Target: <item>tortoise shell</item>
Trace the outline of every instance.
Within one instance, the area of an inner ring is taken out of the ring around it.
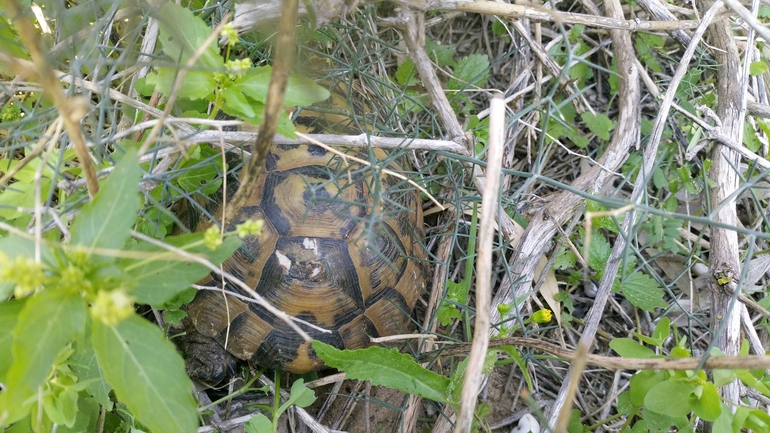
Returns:
[[[263,219],[262,235],[244,238],[242,246],[224,265],[224,269],[241,279],[276,307],[293,316],[331,331],[327,334],[299,324],[311,337],[341,349],[353,349],[369,346],[370,337],[398,334],[409,329],[410,315],[425,286],[425,252],[421,244],[423,220],[419,196],[401,180],[388,175],[372,176],[373,168],[348,165],[320,146],[278,145],[272,148],[266,163],[266,171],[249,202],[228,226],[228,231],[248,219]],[[190,320],[199,334],[215,340],[236,358],[270,368],[301,374],[324,366],[308,344],[285,323],[258,305],[217,292],[200,290],[188,308]],[[211,383],[229,367],[208,365],[207,372],[196,371],[198,378]],[[208,363],[224,362],[225,355],[208,354]],[[236,286],[226,285],[228,290],[239,292]]]

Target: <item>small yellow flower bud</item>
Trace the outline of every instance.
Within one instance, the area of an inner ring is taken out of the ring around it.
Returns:
[[[0,281],[15,283],[14,294],[15,298],[21,298],[33,294],[36,290],[42,286],[45,276],[42,264],[29,257],[19,256],[12,261],[6,259],[2,261],[2,266],[0,269]]]
[[[228,45],[231,47],[235,46],[238,42],[238,32],[233,27],[232,23],[227,23],[224,27],[222,31],[222,36],[227,37]]]
[[[264,222],[263,220],[247,220],[243,223],[237,225],[236,230],[236,234],[241,238],[248,236],[260,236],[261,232]]]
[[[508,313],[510,310],[510,305],[508,304],[498,304],[497,308],[498,312],[502,315]]]
[[[212,226],[205,231],[204,236],[204,243],[210,250],[214,250],[218,247],[223,243],[220,233],[219,228],[215,226]]]
[[[551,321],[553,315],[550,309],[542,309],[535,312],[532,316],[532,320],[534,323],[543,324],[547,323]]]
[[[134,310],[132,298],[126,295],[124,291],[119,289],[110,291],[104,290],[100,290],[97,294],[96,298],[91,306],[91,314],[93,318],[109,326],[114,325],[133,314]]]

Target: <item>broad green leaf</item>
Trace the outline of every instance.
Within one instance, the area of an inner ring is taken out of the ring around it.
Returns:
[[[0,353],[6,354],[10,354],[13,340],[12,335],[12,331],[15,327],[18,321],[19,316],[25,304],[25,299],[4,302],[0,303]],[[10,365],[12,360],[10,356],[0,356],[0,383],[6,383],[6,371]]]
[[[462,58],[458,61],[453,74],[454,78],[450,79],[448,85],[448,89],[457,90],[463,89],[467,87],[486,87],[488,78],[490,66],[488,56],[479,54],[472,54]]]
[[[762,74],[768,70],[768,65],[761,61],[757,61],[755,62],[751,62],[749,66],[749,71],[750,75],[755,76],[761,75]]]
[[[203,194],[212,194],[218,191],[222,184],[222,180],[219,177],[219,170],[214,166],[210,164],[205,164],[200,166],[188,169],[177,179],[177,183],[187,192],[194,192],[198,191]]]
[[[620,283],[622,293],[631,304],[646,311],[652,311],[656,308],[665,308],[668,304],[662,300],[664,290],[651,278],[643,273],[638,272],[631,275]]]
[[[652,387],[665,380],[665,374],[662,372],[657,372],[649,370],[641,371],[631,377],[630,382],[630,397],[632,405],[639,407],[644,405],[644,400],[647,394]]]
[[[721,413],[721,402],[718,390],[712,382],[704,382],[699,397],[696,401],[693,410],[696,415],[707,421],[715,421]]]
[[[2,190],[0,194],[0,218],[7,220],[11,220],[30,214],[26,211],[17,210],[17,208],[35,208],[35,195],[34,191],[35,187],[34,183],[20,182],[16,182]],[[47,197],[51,186],[51,181],[47,178],[40,178],[41,192],[41,197]]]
[[[29,398],[33,396],[51,371],[54,360],[63,347],[84,331],[86,310],[82,297],[59,290],[45,290],[27,300],[13,331],[13,340],[11,352],[13,359],[7,373],[7,388],[0,396],[0,417],[6,423],[14,422],[26,415],[29,409]]]
[[[450,380],[446,377],[433,372],[422,367],[413,360],[410,356],[400,353],[395,349],[388,350],[380,347],[373,347],[357,350],[340,350],[319,341],[313,341],[312,346],[316,353],[329,366],[344,371],[349,379],[368,380],[374,385],[381,385],[436,401],[449,403],[447,392]]]
[[[137,212],[141,204],[138,192],[138,185],[141,175],[137,157],[135,151],[125,155],[102,185],[100,191],[93,200],[85,205],[74,221],[71,231],[71,245],[79,245],[87,247],[87,251],[90,256],[95,248],[118,250],[124,246],[130,235],[130,230],[136,219]]]
[[[177,96],[181,98],[185,98],[193,100],[202,99],[212,96],[217,84],[212,73],[208,71],[194,70],[190,70],[185,75],[183,79],[183,83],[179,88]],[[177,70],[172,68],[160,67],[146,77],[146,83],[154,85],[159,92],[165,95],[169,95],[173,88],[173,84],[178,74]]]
[[[743,384],[752,388],[761,393],[766,397],[770,397],[770,389],[762,382],[756,378],[747,370],[735,370],[735,376],[740,379]]]
[[[722,403],[720,405],[721,409],[719,417],[715,420],[712,426],[712,432],[732,432],[736,433],[739,431],[739,427],[733,428],[732,424],[733,422],[734,416],[730,408],[726,404]],[[736,414],[740,413],[741,407],[736,412]]]
[[[263,413],[259,413],[248,420],[244,426],[245,433],[273,433],[273,427],[271,421]]]
[[[625,391],[618,396],[617,401],[616,410],[617,408],[618,413],[627,415],[630,414],[636,410],[636,406],[631,403],[630,395],[630,391]]]
[[[304,384],[304,379],[300,378],[295,381],[292,385],[289,399],[285,403],[281,405],[275,416],[278,417],[292,405],[295,405],[303,408],[311,405],[316,399],[315,393]]]
[[[222,95],[225,99],[225,105],[229,106],[233,109],[243,113],[243,117],[247,118],[254,117],[256,114],[251,104],[240,90],[231,85],[227,85],[222,90]]]
[[[77,407],[76,418],[73,427],[59,426],[56,431],[58,433],[70,433],[91,432],[96,431],[96,427],[99,415],[99,404],[93,398],[88,397],[84,398],[79,398]]]
[[[654,352],[650,349],[629,338],[615,338],[609,342],[610,347],[622,357],[627,358],[652,358],[656,356]]]
[[[399,84],[406,86],[412,86],[416,85],[419,81],[417,75],[414,64],[411,60],[406,60],[400,65],[398,67],[395,74],[395,77]]]
[[[203,265],[191,261],[159,247],[145,243],[140,243],[128,249],[134,252],[143,252],[147,254],[147,258],[141,260],[133,259],[124,259],[119,262],[119,266],[131,277],[134,284],[130,294],[138,303],[148,304],[159,308],[198,281],[211,271]],[[194,233],[173,237],[166,237],[165,242],[172,246],[180,248],[190,253],[200,255],[217,265],[221,263],[232,255],[241,245],[240,239],[236,237],[229,237],[213,252],[200,242],[203,238],[203,233]]]
[[[134,315],[113,326],[108,326],[99,321],[92,321],[92,336],[93,344],[99,364],[108,383],[112,386],[117,397],[126,404],[139,421],[155,432],[174,433],[184,433],[195,432],[197,425],[196,404],[191,394],[192,384],[185,372],[183,360],[171,343],[166,339],[158,328],[138,316]]]
[[[743,143],[751,152],[756,152],[761,148],[762,144],[753,125],[749,122],[745,120],[744,125]]]
[[[111,388],[107,383],[98,364],[95,351],[93,347],[90,343],[90,338],[84,339],[84,344],[77,344],[75,352],[72,357],[72,363],[71,367],[78,377],[80,382],[88,382],[86,388],[89,394],[93,396],[99,404],[105,407],[107,411],[112,411],[113,403],[109,396]]]
[[[770,417],[767,413],[762,410],[756,409],[750,409],[748,417],[744,420],[743,426],[751,431],[758,432],[766,432],[770,431]]]
[[[188,9],[169,1],[161,7],[159,18],[160,39],[163,51],[171,60],[181,65],[185,64],[190,58],[204,43],[213,30]],[[212,71],[219,71],[224,69],[224,63],[218,51],[218,46],[216,40],[208,46],[198,61],[203,68]]]
[[[283,106],[308,106],[318,102],[323,101],[329,98],[330,94],[328,90],[318,85],[310,79],[297,74],[292,73],[289,78],[283,102]],[[240,77],[235,80],[235,87],[246,95],[263,104],[266,100],[272,70],[270,66],[250,68]]]
[[[583,112],[581,115],[581,119],[585,122],[590,131],[597,135],[601,140],[609,140],[610,136],[610,132],[614,127],[611,119],[604,114],[600,113],[592,114],[589,112]]]
[[[652,387],[644,398],[644,406],[653,411],[671,417],[678,417],[685,416],[693,410],[693,405],[691,400],[691,396],[695,389],[694,385],[681,381],[666,380],[659,383]]]

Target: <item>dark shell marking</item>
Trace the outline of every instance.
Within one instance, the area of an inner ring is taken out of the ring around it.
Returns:
[[[369,346],[369,338],[400,333],[410,328],[410,314],[424,288],[426,276],[425,251],[419,242],[423,223],[419,197],[391,177],[383,176],[379,188],[374,188],[370,171],[337,162],[330,153],[318,146],[274,146],[268,157],[267,173],[259,183],[249,205],[243,208],[228,229],[249,218],[264,219],[263,235],[243,239],[243,246],[224,266],[226,270],[238,276],[278,308],[298,318],[332,331],[327,333],[303,327],[313,338],[340,348],[354,349]],[[216,340],[237,358],[268,367],[302,373],[323,367],[307,343],[281,320],[268,313],[260,306],[210,291],[200,291],[188,308],[190,318],[198,333]],[[330,175],[337,169],[350,171],[351,184],[347,172],[331,180]],[[382,195],[382,200],[374,204],[375,190]],[[374,222],[383,215],[389,219]],[[228,290],[239,291],[228,284]]]

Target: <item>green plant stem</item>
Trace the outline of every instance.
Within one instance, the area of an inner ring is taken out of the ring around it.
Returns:
[[[280,412],[279,414],[280,406],[280,370],[276,370],[275,373],[274,396],[274,403],[272,420],[273,428],[273,432],[277,432],[278,428],[278,421],[280,417]]]
[[[593,431],[600,427],[609,423],[626,415],[627,414],[618,414],[613,415],[608,418],[603,420],[596,424],[589,426],[587,430]],[[633,418],[633,416],[629,416],[621,431],[628,425]],[[635,414],[630,414],[633,415]]]
[[[253,384],[256,379],[260,377],[264,370],[261,370],[240,388],[232,393],[217,400],[207,405],[203,406],[198,409],[198,412],[203,412],[229,399],[231,399],[237,396],[245,393],[251,390],[250,386]]]

